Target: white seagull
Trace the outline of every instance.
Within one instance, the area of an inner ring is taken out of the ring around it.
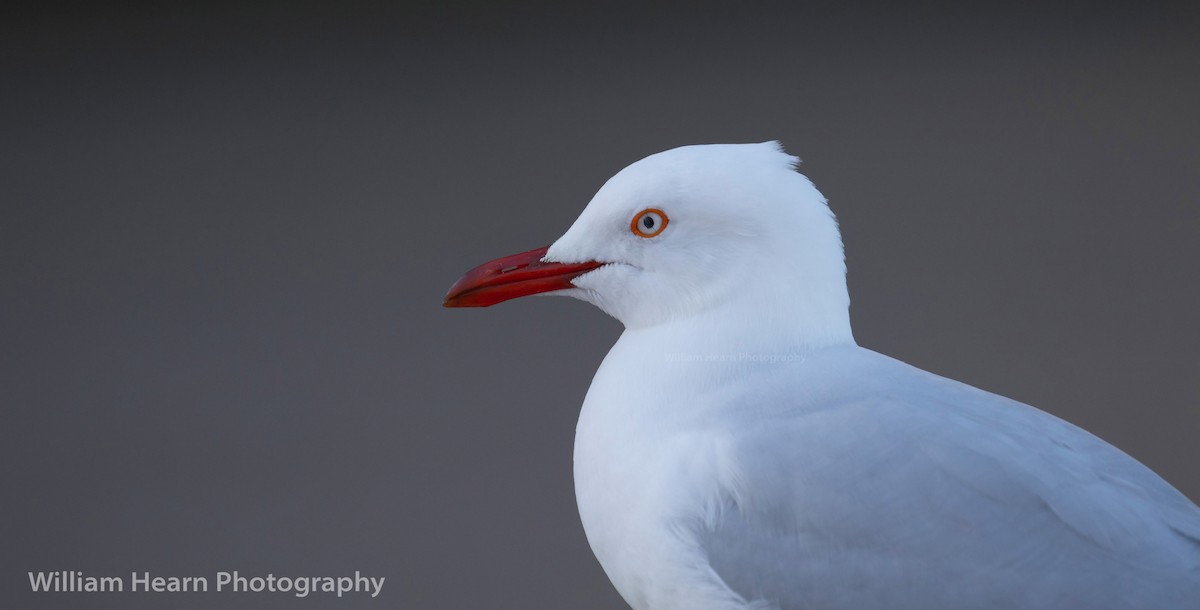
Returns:
[[[524,295],[550,292],[588,301],[622,322],[625,330],[598,370],[584,401],[575,438],[574,473],[579,514],[592,550],[619,593],[636,610],[1200,609],[1200,509],[1147,467],[1095,436],[1036,408],[938,376],[856,345],[851,332],[843,248],[834,216],[821,195],[776,142],[757,144],[687,146],[652,155],[622,170],[602,187],[572,226],[554,245],[487,263],[467,273],[446,296],[447,307],[485,306]]]

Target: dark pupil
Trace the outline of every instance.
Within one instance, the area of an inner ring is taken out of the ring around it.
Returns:
[[[643,218],[642,225],[647,229],[652,229],[655,223],[654,218],[648,215]]]

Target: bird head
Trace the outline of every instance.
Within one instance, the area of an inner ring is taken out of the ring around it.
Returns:
[[[623,169],[604,184],[571,227],[553,245],[485,263],[468,272],[451,288],[444,301],[446,307],[487,306],[530,294],[568,295],[592,303],[633,330],[721,312],[762,317],[785,324],[801,321],[818,333],[849,336],[848,307],[843,250],[836,222],[824,199],[808,179],[794,170],[799,160],[785,153],[777,142],[686,146],[651,155]]]

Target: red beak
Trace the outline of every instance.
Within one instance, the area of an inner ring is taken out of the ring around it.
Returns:
[[[578,276],[600,267],[603,263],[593,261],[569,264],[545,262],[541,261],[549,246],[497,259],[478,266],[464,274],[450,289],[443,302],[444,307],[485,307],[519,297],[574,287],[571,281]]]

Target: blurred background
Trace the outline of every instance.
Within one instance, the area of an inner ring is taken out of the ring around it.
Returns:
[[[573,501],[571,451],[575,420],[592,373],[622,329],[598,311],[569,299],[527,299],[484,310],[443,310],[440,297],[461,272],[485,260],[552,242],[611,174],[647,154],[689,143],[782,141],[830,201],[845,234],[855,334],[861,345],[1058,414],[1131,453],[1196,501],[1200,495],[1200,39],[1194,11],[1144,5],[871,7],[842,4],[421,3],[245,3],[244,7],[70,6],[0,9],[0,429],[1,599],[6,607],[181,608],[625,608],[587,547]],[[235,569],[250,575],[340,575],[356,571],[387,578],[381,597],[274,594],[31,594],[27,571],[80,570],[89,575],[207,575]]]

